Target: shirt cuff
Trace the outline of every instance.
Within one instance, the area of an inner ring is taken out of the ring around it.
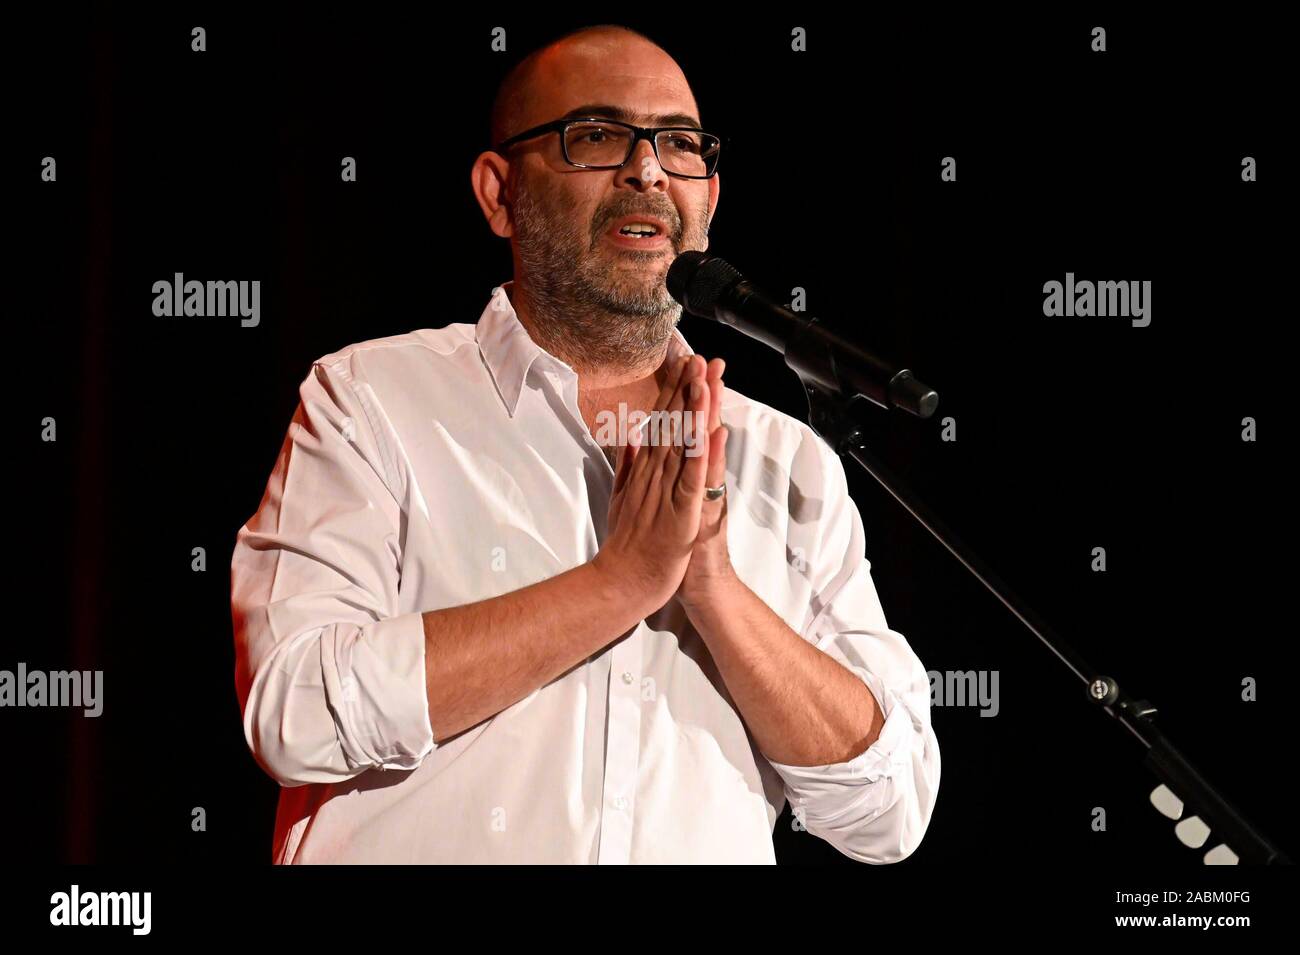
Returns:
[[[847,761],[822,765],[800,766],[768,761],[786,782],[792,804],[796,809],[801,805],[817,813],[818,821],[826,821],[851,809],[867,809],[862,798],[883,801],[887,787],[870,785],[899,773],[910,764],[912,746],[910,738],[916,729],[911,715],[896,693],[886,687],[877,675],[860,666],[848,666],[870,689],[884,717],[884,722],[878,737],[866,750]],[[837,804],[830,814],[831,804]]]
[[[336,723],[343,754],[351,769],[415,769],[435,747],[429,716],[425,662],[425,637],[422,613],[410,613],[361,626],[341,623],[326,629],[319,644],[327,703]]]

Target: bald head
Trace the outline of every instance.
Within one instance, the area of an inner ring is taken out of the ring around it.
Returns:
[[[491,141],[494,146],[525,129],[557,118],[569,108],[589,102],[590,97],[582,98],[580,90],[595,76],[615,70],[633,70],[646,82],[662,87],[664,91],[684,92],[694,102],[686,78],[672,57],[656,43],[637,31],[620,25],[602,24],[575,30],[534,51],[513,67],[500,84],[493,104],[491,120]]]

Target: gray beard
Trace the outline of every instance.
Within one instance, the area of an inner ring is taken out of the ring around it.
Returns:
[[[663,281],[669,262],[661,253],[632,251],[623,253],[630,259],[657,260],[664,264],[654,279],[647,273],[630,274],[594,255],[594,243],[575,226],[572,215],[549,215],[524,192],[515,201],[516,246],[522,272],[528,277],[524,292],[538,345],[579,371],[594,369],[635,370],[662,356],[683,311],[669,293]]]

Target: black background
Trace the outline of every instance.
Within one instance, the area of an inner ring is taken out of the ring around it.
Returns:
[[[1112,14],[861,17],[800,5],[796,12],[557,16],[337,13],[308,8],[241,19],[204,10],[145,16],[73,9],[12,32],[5,181],[17,196],[16,312],[11,313],[10,608],[0,668],[105,670],[104,716],[51,709],[0,712],[16,816],[7,847],[36,861],[267,863],[278,789],[246,751],[234,687],[228,568],[236,531],[256,508],[312,360],[356,341],[479,318],[493,286],[509,277],[509,248],[488,231],[468,186],[498,78],[522,55],[566,28],[612,20],[646,31],[680,62],[708,125],[730,134],[711,246],[780,299],[804,287],[810,312],[907,365],[941,393],[939,413],[928,422],[880,413],[873,444],[983,557],[1093,664],[1160,708],[1160,725],[1252,821],[1293,856],[1300,842],[1280,774],[1294,749],[1288,685],[1294,662],[1282,507],[1293,484],[1282,469],[1284,371],[1295,309],[1283,256],[1284,196],[1283,31],[1258,18],[1143,22]],[[851,461],[848,470],[884,610],[930,670],[999,670],[1002,711],[990,720],[971,707],[933,710],[944,765],[938,803],[926,839],[904,866],[1132,866],[1200,861],[1145,800],[1153,784],[1135,740],[1086,701],[1081,685]],[[681,329],[697,352],[726,357],[730,387],[803,419],[803,393],[776,355],[726,329],[686,317]],[[178,272],[197,279],[262,280],[262,320],[154,318],[151,285]],[[1044,318],[1042,284],[1070,272],[1089,280],[1151,280],[1153,320]],[[812,835],[791,831],[788,808],[774,834],[780,862],[848,862]],[[341,157],[357,157],[359,182],[339,181]],[[940,182],[941,157],[957,157],[958,182]],[[58,183],[39,181],[42,157],[58,159]],[[808,52],[790,52],[794,25],[808,28]],[[207,28],[207,53],[190,52],[192,26]],[[1245,155],[1258,159],[1260,182],[1240,181]],[[509,53],[491,52],[492,27],[506,27]],[[1095,25],[1108,28],[1108,52],[1089,50]],[[1259,442],[1240,440],[1244,416],[1258,419]],[[1109,570],[1091,572],[1092,547],[1105,546]],[[1258,702],[1241,701],[1242,678],[1258,680]],[[57,419],[57,443],[39,440],[44,417]],[[1107,809],[1108,831],[1091,831],[1092,807]],[[957,442],[939,440],[944,417],[957,419]],[[190,831],[193,807],[207,810],[207,832]],[[207,572],[190,570],[196,546],[207,548]]]

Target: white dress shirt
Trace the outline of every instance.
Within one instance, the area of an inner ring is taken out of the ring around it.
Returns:
[[[859,510],[849,496],[842,462],[807,424],[727,388],[721,418],[727,426],[728,544],[737,575],[797,633],[855,673],[871,689],[886,718],[877,742],[851,761],[801,767],[772,762],[759,750],[704,644],[675,599],[584,662],[499,713],[449,739],[434,740],[427,710],[422,613],[490,598],[536,583],[592,559],[604,537],[614,471],[580,416],[575,372],[532,341],[500,286],[478,320],[355,344],[314,363],[258,511],[238,533],[231,569],[237,686],[247,743],[260,766],[282,785],[272,853],[277,863],[774,863],[772,829],[788,797],[799,825],[857,861],[888,864],[910,855],[926,831],[937,795],[941,758],[931,724],[928,674],[902,635],[888,628],[870,573]],[[670,356],[692,351],[675,330]]]

